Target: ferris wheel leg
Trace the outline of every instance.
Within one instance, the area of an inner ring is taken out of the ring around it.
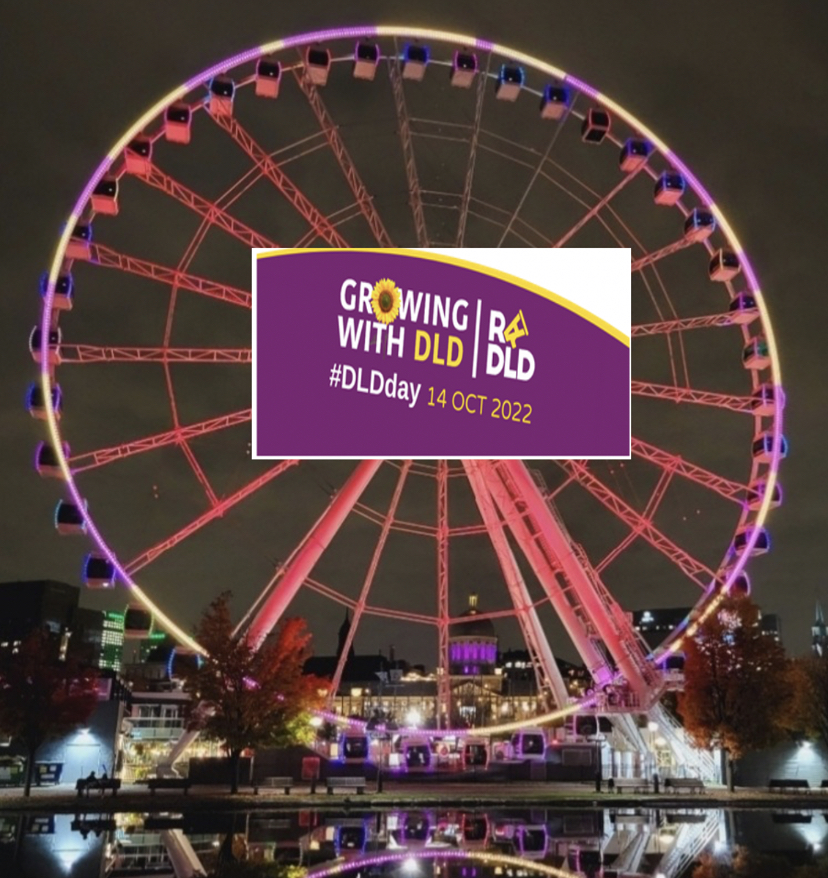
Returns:
[[[345,484],[336,495],[328,508],[305,540],[300,550],[286,568],[281,579],[266,599],[251,623],[246,636],[248,641],[255,650],[259,647],[282,616],[316,563],[332,540],[382,463],[382,460],[364,460],[358,465]]]
[[[161,760],[156,767],[156,772],[158,777],[171,776],[176,776],[176,772],[174,768],[174,764],[181,759],[186,751],[198,738],[200,734],[198,730],[187,730],[185,729],[173,746],[170,752],[166,758]]]
[[[505,534],[503,525],[497,514],[495,503],[475,460],[463,460],[462,462],[474,494],[477,505],[498,558],[508,591],[527,646],[532,656],[538,680],[538,692],[551,692],[557,707],[564,707],[568,701],[568,693],[562,676],[533,604],[527,587]]]
[[[163,830],[161,834],[161,840],[165,847],[176,878],[195,878],[206,874],[204,867],[186,835],[179,829]]]

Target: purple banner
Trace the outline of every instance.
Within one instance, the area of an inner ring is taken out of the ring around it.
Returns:
[[[396,458],[479,457],[630,457],[630,350],[626,336],[553,293],[495,270],[412,251],[307,250],[261,253],[254,264],[254,457],[392,457]]]

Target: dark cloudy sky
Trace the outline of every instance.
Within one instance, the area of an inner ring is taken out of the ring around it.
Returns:
[[[41,430],[23,410],[23,395],[36,370],[26,351],[27,332],[38,317],[37,278],[47,266],[63,219],[98,160],[136,116],[174,86],[221,58],[282,35],[347,23],[399,22],[470,32],[536,54],[595,85],[647,123],[693,168],[733,223],[759,274],[778,337],[788,401],[785,429],[792,451],[781,472],[786,504],[771,516],[773,552],[751,564],[754,592],[766,611],[782,614],[785,643],[796,653],[806,648],[815,599],[828,603],[825,569],[828,526],[825,390],[828,385],[824,267],[828,133],[828,9],[807,0],[785,4],[739,0],[720,5],[641,1],[635,4],[532,2],[521,3],[367,2],[294,4],[237,0],[233,3],[67,4],[33,0],[10,5],[4,14],[0,63],[4,93],[2,143],[2,308],[0,370],[2,481],[0,579],[54,578],[76,583],[83,546],[57,537],[51,524],[57,486],[37,480],[30,461]],[[255,522],[272,521],[273,543],[247,519],[237,522],[233,549],[245,551],[205,566],[200,552],[158,570],[157,595],[188,623],[205,599],[250,572],[253,583],[263,582],[274,559],[282,556],[325,502],[324,487],[341,481],[342,467],[321,465],[285,481],[275,507],[250,512]],[[127,558],[147,545],[153,523],[184,522],[201,499],[190,481],[167,470],[165,461],[95,473],[93,509]],[[76,381],[72,400],[75,435],[102,418],[100,442],[113,423],[141,423],[147,432],[163,428],[141,413],[156,391],[122,398],[107,374],[89,372]],[[135,308],[128,280],[94,294],[108,330],[97,342],[137,339],[156,318]],[[245,465],[245,435],[238,434],[213,463],[231,487]],[[734,435],[714,427],[697,440],[696,459],[728,458]],[[341,611],[309,603],[301,609],[314,619],[323,652]],[[627,588],[623,598],[627,606],[665,603],[654,578]],[[329,563],[318,575],[326,582],[357,575],[342,561]],[[206,344],[218,318],[212,316],[179,343]],[[465,546],[454,557],[459,579],[465,568],[476,572],[473,548]],[[386,632],[375,629],[356,645],[366,650],[387,646]],[[419,659],[416,632],[398,634],[401,650]],[[721,557],[724,548],[712,527],[700,549]],[[456,611],[471,586],[487,591],[474,572],[458,590]],[[370,532],[355,524],[354,545],[370,547]],[[739,437],[738,457],[747,462],[749,438]],[[151,231],[153,214],[133,214]],[[232,395],[237,377],[229,376],[222,388]],[[241,594],[255,593],[255,586],[238,585]],[[434,568],[423,560],[423,578]]]

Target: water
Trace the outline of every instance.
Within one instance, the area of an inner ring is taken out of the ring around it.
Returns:
[[[472,811],[433,809],[384,810],[316,810],[201,811],[150,813],[1,815],[0,820],[0,877],[5,878],[79,878],[213,875],[292,878],[328,878],[337,874],[360,878],[554,878],[617,878],[642,875],[665,878],[692,876],[700,857],[709,864],[702,878],[722,878],[727,875],[788,878],[828,876],[828,866],[821,853],[828,842],[828,817],[819,811],[621,808],[617,809],[493,809]],[[742,849],[741,860],[730,863],[736,849]],[[745,851],[754,861],[745,865]]]

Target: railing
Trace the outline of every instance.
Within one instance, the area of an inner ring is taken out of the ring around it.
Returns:
[[[185,727],[184,717],[137,717],[135,718],[127,718],[126,722],[132,727],[129,736],[133,741],[168,741],[178,739]]]

